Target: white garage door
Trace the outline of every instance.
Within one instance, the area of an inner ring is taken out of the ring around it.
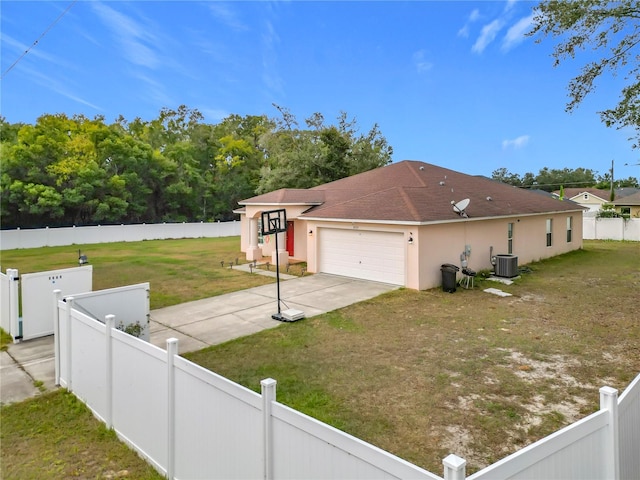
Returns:
[[[404,237],[402,233],[339,229],[320,228],[319,233],[319,271],[321,272],[399,285],[405,285],[405,254]]]

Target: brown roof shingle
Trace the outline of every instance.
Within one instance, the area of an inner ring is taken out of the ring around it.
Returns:
[[[485,177],[468,175],[438,166],[416,161],[403,161],[315,187],[308,190],[295,190],[306,194],[300,194],[300,198],[325,200],[303,213],[302,218],[312,218],[375,221],[424,222],[454,220],[462,218],[452,209],[452,203],[467,198],[471,199],[466,211],[469,218],[535,214],[562,211],[580,211],[584,209],[571,201],[561,201],[492,180]],[[289,197],[286,191],[280,190],[243,201],[242,205],[253,204]],[[294,203],[281,200],[273,203]]]
[[[634,205],[632,206],[640,205],[640,192],[635,193],[616,200],[613,202],[609,202],[617,206],[621,206]]]

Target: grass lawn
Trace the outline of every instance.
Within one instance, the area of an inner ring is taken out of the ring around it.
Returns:
[[[186,355],[190,359],[257,391],[260,380],[269,376],[278,380],[278,400],[441,475],[443,457],[453,452],[467,459],[470,473],[598,409],[598,388],[606,384],[622,390],[640,370],[640,301],[640,244],[628,242],[586,242],[583,250],[529,265],[531,271],[510,287],[478,280],[475,289],[448,294],[438,289],[426,291],[398,290],[369,301]],[[220,267],[220,261],[236,261],[238,238],[226,239],[159,241],[97,245],[82,248],[94,266],[94,289],[151,281],[152,309],[248,287],[274,280]],[[108,431],[80,435],[60,421],[56,433],[42,427],[42,438],[20,422],[8,422],[4,419],[18,408],[50,410],[50,418],[85,415],[86,411],[67,399],[63,391],[2,408],[2,478],[40,478],[41,457],[66,465],[81,465],[82,458],[99,464],[91,474],[77,474],[83,478],[93,478],[106,471],[117,470],[108,458],[93,453]],[[23,273],[75,265],[77,246],[2,252],[2,268],[17,268]],[[500,288],[514,295],[504,299],[482,292],[487,287]],[[37,465],[31,472],[9,475],[16,463]],[[50,450],[67,436],[78,441],[73,448]],[[14,452],[14,439],[23,437],[18,456]],[[52,472],[51,478],[74,478],[69,474]],[[179,294],[170,293],[179,284]]]
[[[272,278],[259,275],[249,275],[229,267],[229,262],[247,263],[239,249],[240,240],[238,236],[203,239],[160,240],[136,242],[124,242],[79,246],[75,245],[69,246],[10,250],[1,252],[2,268],[16,268],[22,274],[77,266],[78,248],[87,256],[93,268],[93,291],[146,282],[150,283],[151,295],[150,299],[151,309],[155,309],[274,282]]]
[[[398,290],[357,305],[186,355],[189,359],[259,392],[259,381],[270,376],[278,381],[278,400],[441,475],[443,457],[453,452],[467,460],[469,474],[598,409],[600,386],[608,385],[622,390],[640,371],[640,244],[627,242],[585,242],[585,249],[529,265],[531,271],[509,287],[484,280],[476,289],[448,294],[436,289],[427,291]],[[502,298],[482,292],[482,288],[496,287],[514,296]]]
[[[159,480],[165,478],[120,441],[112,430],[108,430],[74,395],[60,389],[32,399],[2,407],[0,411],[2,418],[0,441],[2,448],[0,477],[6,479],[106,479],[122,478],[152,480]]]

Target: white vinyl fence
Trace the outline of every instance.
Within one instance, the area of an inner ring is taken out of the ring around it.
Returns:
[[[92,280],[93,268],[90,264],[85,266],[19,275],[18,269],[7,269],[6,275],[2,273],[0,279],[1,285],[0,325],[16,342],[20,340],[27,340],[54,334],[54,313],[49,302],[43,302],[42,299],[50,298],[52,292],[57,289],[65,295],[92,291]]]
[[[584,214],[583,219],[583,239],[612,240],[640,241],[640,219],[636,218],[625,219],[621,218],[598,218],[593,215]]]
[[[640,374],[619,400],[617,396],[617,390],[604,386],[600,390],[600,410],[577,422],[468,477],[470,480],[509,479],[531,479],[536,478],[552,480],[581,479],[630,479],[639,478],[640,468],[637,457],[640,450],[640,439],[638,435],[640,427]]]
[[[116,329],[117,317],[108,314],[103,322],[97,321],[76,308],[73,296],[63,300],[57,291],[54,306],[57,323],[57,382],[70,390],[123,439],[170,479],[237,479],[251,478],[280,479],[437,479],[442,478],[356,438],[278,403],[275,397],[276,380],[263,379],[261,396],[179,356],[177,339],[168,339],[166,351]],[[601,388],[601,407],[599,411],[468,477],[475,480],[537,478],[570,480],[591,478],[640,479],[640,378],[639,374],[618,400],[616,389]],[[443,460],[445,480],[465,479],[465,461],[453,454]]]
[[[238,220],[233,222],[199,223],[176,223],[96,226],[47,228],[39,229],[0,230],[0,250],[5,250],[23,248],[35,248],[51,246],[80,245],[127,241],[128,242],[148,240],[190,238],[211,238],[233,236],[239,236],[241,232],[241,224]]]
[[[12,332],[18,333],[19,328],[18,323],[18,308],[19,302],[18,283],[19,277],[18,270],[14,269],[8,269],[6,274],[0,272],[0,327],[6,332],[13,335]]]
[[[393,455],[275,402],[275,381],[268,379],[262,382],[262,396],[178,356],[178,340],[168,340],[166,351],[113,328],[118,319],[108,314],[104,323],[96,321],[75,308],[73,296],[62,301],[57,293],[58,334],[60,361],[58,384],[68,388],[125,441],[170,479],[229,479],[266,478],[303,479],[310,478],[395,479],[408,478],[436,480],[440,478]]]
[[[150,318],[150,284],[147,282],[139,284],[77,294],[73,293],[74,307],[98,321],[103,321],[107,314],[115,315],[117,319],[116,328],[126,331],[127,327],[139,327],[131,333],[145,341],[150,341],[150,332],[149,328]],[[62,296],[67,293],[61,292]]]

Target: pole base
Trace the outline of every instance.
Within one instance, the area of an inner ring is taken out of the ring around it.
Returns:
[[[299,310],[293,309],[289,309],[279,313],[272,315],[272,319],[285,322],[292,322],[300,320],[306,317],[303,312]]]

